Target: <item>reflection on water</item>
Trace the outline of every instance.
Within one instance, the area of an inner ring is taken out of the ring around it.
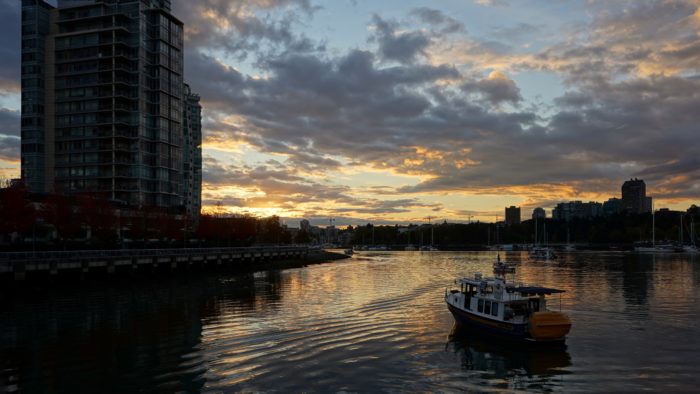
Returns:
[[[462,367],[467,370],[483,371],[490,378],[499,378],[506,379],[513,376],[523,376],[532,377],[536,375],[545,376],[554,376],[570,373],[563,368],[573,365],[565,343],[517,343],[510,341],[503,341],[498,338],[473,332],[454,324],[445,347],[458,355],[461,361]]]
[[[443,293],[456,277],[479,271],[489,274],[495,253],[390,252],[386,253],[360,253],[349,260],[284,271],[271,271],[241,276],[184,278],[158,281],[47,288],[36,287],[19,292],[0,291],[0,392],[102,392],[375,391],[604,391],[693,391],[700,383],[696,368],[700,357],[700,295],[700,261],[686,254],[659,256],[618,253],[570,253],[555,261],[531,261],[524,252],[501,255],[517,266],[517,281],[564,288],[560,306],[574,322],[565,347],[522,347],[460,331],[452,332],[453,320],[444,303]]]

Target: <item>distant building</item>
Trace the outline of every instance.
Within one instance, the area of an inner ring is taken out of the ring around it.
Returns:
[[[614,197],[609,199],[603,203],[603,215],[608,216],[615,214],[621,213],[623,209],[622,208],[622,200]]]
[[[627,212],[636,214],[641,213],[651,212],[651,203],[652,205],[651,197],[646,197],[646,186],[644,181],[640,179],[635,178],[624,182],[621,188],[622,200],[622,209]]]
[[[545,219],[546,217],[546,213],[544,209],[540,207],[538,207],[533,210],[532,217],[533,220],[540,219]]]
[[[191,92],[190,85],[184,84],[184,103],[183,130],[184,134],[183,149],[184,177],[184,202],[187,214],[192,217],[198,217],[201,210],[202,157],[202,151],[201,147],[202,141],[201,105],[199,104],[200,96]]]
[[[520,224],[521,220],[521,211],[520,207],[510,206],[512,207],[506,207],[505,210],[505,224],[507,225]]]
[[[593,201],[586,203],[579,201],[572,201],[570,202],[557,204],[553,211],[553,219],[568,221],[574,218],[588,219],[595,217],[602,216],[603,212],[603,204]]]

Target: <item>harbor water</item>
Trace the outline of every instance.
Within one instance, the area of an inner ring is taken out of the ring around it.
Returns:
[[[500,255],[516,266],[516,281],[564,289],[562,297],[552,296],[548,307],[568,313],[574,325],[564,346],[518,346],[456,330],[443,298],[446,287],[452,286],[455,278],[479,272],[489,274],[497,252],[359,252],[349,259],[289,270],[260,272],[239,276],[207,276],[49,286],[29,284],[26,289],[0,289],[0,392],[339,392],[434,392],[439,391],[526,392],[637,392],[641,391],[696,392],[700,384],[700,258],[682,254],[654,255],[614,252],[572,252],[552,261],[532,261],[523,251]]]

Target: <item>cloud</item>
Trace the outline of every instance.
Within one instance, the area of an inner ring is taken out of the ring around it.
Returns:
[[[425,7],[422,7],[411,10],[409,14],[417,18],[424,23],[428,24],[438,29],[437,32],[440,34],[448,34],[462,32],[466,31],[463,23],[455,19],[444,14],[442,11]]]
[[[3,134],[7,136],[13,136],[20,137],[20,115],[19,111],[7,109],[8,108],[0,108],[0,134]]]
[[[13,0],[0,0],[0,8],[3,10],[0,13],[0,93],[4,92],[19,92],[19,86],[20,72],[19,67],[20,62],[20,45],[21,41],[20,36],[20,12],[21,2]]]
[[[506,102],[513,104],[519,103],[522,99],[520,94],[520,90],[515,82],[503,73],[499,71],[492,71],[487,78],[465,82],[461,87],[468,92],[474,91],[480,93],[487,101],[496,106]]]
[[[15,136],[8,136],[0,134],[0,160],[15,163],[19,162],[20,154],[20,139]]]
[[[231,58],[241,62],[252,57],[254,61],[266,52],[281,50],[306,51],[314,50],[316,44],[308,38],[294,31],[294,27],[299,20],[312,15],[317,9],[307,0],[246,0],[233,2],[226,0],[201,0],[199,1],[178,1],[173,3],[173,12],[182,18],[185,25],[186,48],[191,52],[200,52],[223,51]]]
[[[373,25],[376,33],[371,37],[371,41],[376,41],[379,47],[378,51],[382,58],[387,61],[396,61],[402,63],[412,63],[422,56],[426,56],[426,50],[431,42],[431,38],[423,32],[418,30],[403,32],[399,31],[399,23],[385,20],[375,14],[373,17]]]

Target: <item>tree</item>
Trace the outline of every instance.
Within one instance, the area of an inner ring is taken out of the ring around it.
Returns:
[[[0,190],[0,234],[5,235],[10,235],[15,233],[20,235],[32,229],[35,224],[36,214],[33,204],[27,198],[27,193],[23,183],[19,183]]]
[[[294,242],[298,244],[305,244],[311,242],[311,238],[306,230],[302,228],[297,233],[294,239]]]

